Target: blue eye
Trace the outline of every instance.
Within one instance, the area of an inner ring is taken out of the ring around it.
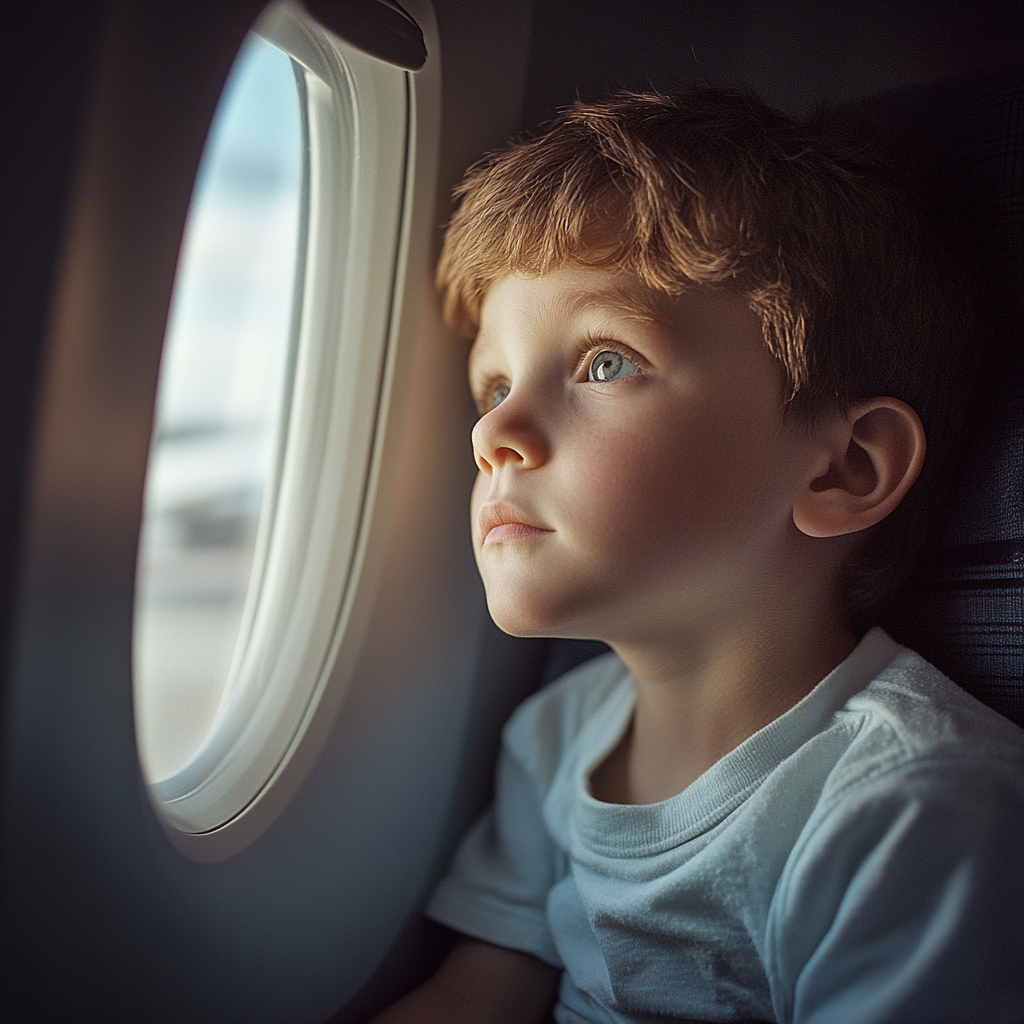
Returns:
[[[588,374],[588,381],[608,381],[636,375],[640,369],[630,360],[618,352],[611,350],[605,350],[598,353],[590,363]]]
[[[494,409],[507,397],[510,391],[510,387],[504,383],[495,387],[492,393],[491,400],[491,408]]]

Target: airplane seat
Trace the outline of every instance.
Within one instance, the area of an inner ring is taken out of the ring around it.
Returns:
[[[955,197],[988,264],[983,267],[991,293],[992,347],[977,418],[968,440],[934,544],[891,605],[881,624],[900,642],[916,650],[973,695],[1018,724],[1024,725],[1024,350],[1024,280],[1021,196],[1024,192],[1024,66],[1014,65],[979,77],[944,81],[877,97],[868,102],[870,112],[892,128],[918,166],[933,173],[942,194]]]
[[[921,170],[935,176],[935,186],[955,198],[989,256],[988,276],[993,300],[994,339],[985,407],[969,439],[935,545],[923,555],[917,571],[890,604],[881,624],[900,642],[920,653],[973,695],[1018,724],[1024,725],[1024,400],[1024,281],[1021,196],[1024,161],[1024,68],[1016,65],[979,77],[947,80],[890,92],[850,105],[846,114],[865,115],[887,127]],[[553,640],[549,644],[542,676],[545,683],[608,648],[588,641]]]

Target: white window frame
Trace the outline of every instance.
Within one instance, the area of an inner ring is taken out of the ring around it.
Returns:
[[[293,2],[270,5],[253,29],[289,54],[303,70],[308,140],[308,225],[300,235],[301,311],[298,315],[291,398],[287,408],[276,477],[267,488],[247,604],[224,701],[210,735],[192,759],[175,774],[149,786],[151,799],[175,845],[199,860],[218,860],[247,844],[268,825],[297,784],[278,786],[300,747],[316,748],[309,725],[329,717],[342,701],[352,675],[338,659],[341,648],[359,640],[354,597],[365,559],[367,529],[376,491],[381,425],[385,416],[408,234],[415,113],[409,73],[356,50],[319,27]]]

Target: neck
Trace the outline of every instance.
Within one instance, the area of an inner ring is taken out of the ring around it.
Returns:
[[[792,707],[853,650],[857,641],[828,602],[798,610],[783,602],[775,602],[761,614],[709,630],[674,629],[663,636],[612,644],[636,680],[636,708],[631,727],[623,742],[592,776],[594,796],[617,803],[651,803],[675,795],[739,744]]]

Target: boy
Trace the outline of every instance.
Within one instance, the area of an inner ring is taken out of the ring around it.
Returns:
[[[1024,735],[871,624],[872,611],[903,577],[955,452],[972,327],[969,292],[896,177],[870,153],[789,121],[743,95],[707,89],[673,96],[629,95],[568,111],[540,136],[497,153],[467,174],[438,269],[448,321],[474,338],[468,369],[480,416],[472,436],[478,476],[472,499],[473,540],[493,619],[510,634],[604,639],[614,649],[526,701],[506,726],[494,807],[467,836],[427,913],[464,935],[433,979],[382,1016],[381,1021],[542,1021],[553,1007],[556,1021],[1011,1021],[1023,1018]]]

